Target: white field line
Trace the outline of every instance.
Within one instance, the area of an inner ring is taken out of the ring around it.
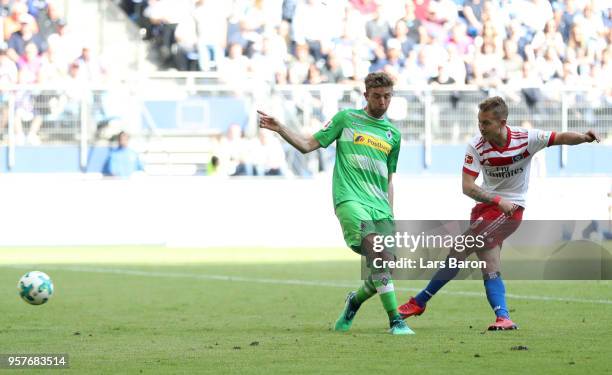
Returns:
[[[68,266],[64,267],[52,266],[44,266],[44,270],[54,270],[78,272],[108,274],[113,274],[137,276],[152,277],[184,278],[193,279],[238,282],[284,285],[311,286],[342,288],[352,288],[357,286],[356,282],[342,281],[301,280],[293,279],[278,279],[236,276],[169,272],[145,271],[115,268],[83,267]],[[505,295],[510,298],[526,300],[562,302],[590,303],[597,304],[612,305],[612,300],[602,299],[587,299],[532,295],[520,295],[508,293]],[[445,291],[443,290],[438,293],[454,296],[485,297],[485,294],[480,292],[458,291]],[[30,268],[33,266],[23,265],[0,265],[0,268],[10,268],[17,269]],[[395,290],[402,291],[418,292],[422,289],[416,288],[405,288],[399,287]]]

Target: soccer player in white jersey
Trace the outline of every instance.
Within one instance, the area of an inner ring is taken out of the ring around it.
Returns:
[[[450,251],[446,264],[451,257],[463,261],[471,252],[475,251],[479,259],[486,262],[486,267],[482,271],[487,298],[496,316],[496,321],[487,328],[490,330],[506,330],[517,329],[517,325],[510,319],[505,297],[505,288],[500,272],[500,254],[503,241],[515,231],[520,224],[525,206],[525,197],[528,187],[531,157],[537,152],[549,146],[558,145],[573,145],[600,140],[597,134],[590,130],[583,134],[572,132],[559,133],[534,129],[525,129],[507,125],[508,108],[502,97],[491,97],[479,104],[478,123],[480,134],[472,139],[468,144],[463,167],[462,181],[463,193],[478,202],[471,213],[469,234],[481,235],[485,237],[485,246],[474,248],[460,252],[455,249]],[[459,268],[448,267],[439,269],[425,289],[399,308],[399,313],[405,318],[422,314],[425,310],[427,302],[447,283],[457,275]],[[483,173],[483,183],[480,187],[474,182],[480,173]]]

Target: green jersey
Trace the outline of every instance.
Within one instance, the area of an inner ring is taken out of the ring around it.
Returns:
[[[388,197],[388,178],[391,173],[395,173],[400,149],[401,137],[400,133],[386,118],[380,119],[369,116],[365,110],[358,110],[351,109],[338,112],[321,130],[314,134],[314,138],[325,148],[336,139],[336,159],[333,176],[333,199],[335,207],[346,201],[355,201],[392,215]]]

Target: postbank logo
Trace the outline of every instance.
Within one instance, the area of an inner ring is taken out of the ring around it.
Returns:
[[[370,147],[383,152],[388,155],[391,150],[391,145],[384,141],[380,139],[367,134],[355,133],[353,139],[355,144],[363,145],[369,147]]]

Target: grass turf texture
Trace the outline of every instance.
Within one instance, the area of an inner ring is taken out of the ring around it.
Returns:
[[[494,369],[507,373],[609,373],[612,366],[612,282],[544,282],[506,281],[507,291],[513,295],[600,300],[600,303],[509,298],[512,317],[521,326],[518,332],[483,332],[494,319],[484,295],[481,281],[453,281],[432,300],[423,316],[406,320],[417,336],[395,337],[386,334],[387,319],[377,296],[361,308],[350,333],[334,333],[329,329],[341,310],[346,293],[360,284],[358,258],[347,249],[170,249],[159,247],[88,247],[83,248],[0,249],[0,353],[69,353],[71,372],[86,373],[292,373],[323,373],[412,372],[421,374],[446,372],[489,373]],[[34,269],[47,272],[55,283],[55,294],[47,305],[29,306],[17,296],[16,284],[21,274]],[[403,302],[426,281],[398,281],[398,299]]]

